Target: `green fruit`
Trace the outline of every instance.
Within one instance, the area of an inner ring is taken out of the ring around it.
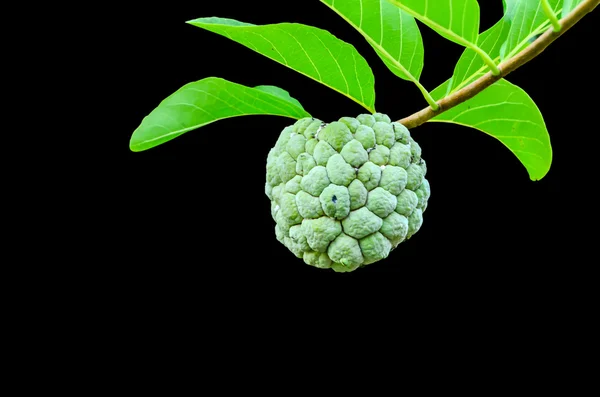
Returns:
[[[309,265],[338,272],[350,272],[388,257],[399,244],[411,238],[422,226],[424,213],[430,197],[430,185],[425,177],[427,169],[421,148],[402,124],[393,121],[386,114],[376,113],[341,118],[328,124],[313,118],[303,118],[283,130],[267,157],[265,193],[271,202],[271,214],[276,224],[275,237],[296,256]]]

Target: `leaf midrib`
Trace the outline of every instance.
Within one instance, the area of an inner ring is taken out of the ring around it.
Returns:
[[[380,45],[373,40],[362,28],[362,23],[359,27],[349,19],[346,16],[339,12],[337,10],[333,5],[331,6],[325,2],[321,2],[334,11],[341,17],[349,24],[355,28],[370,44],[380,52],[385,55],[387,59],[391,61],[394,65],[396,67],[406,74],[410,81],[416,84],[420,84],[418,80],[415,76],[411,73],[397,60],[388,52]],[[380,38],[383,42],[383,33]],[[362,14],[362,2],[361,4],[361,16]],[[383,22],[379,24],[383,27]]]
[[[133,146],[135,147],[168,137],[174,135],[187,132],[221,120],[244,116],[253,115],[252,113],[242,113],[228,116],[221,117],[217,120],[213,120],[205,123],[201,123],[193,126],[178,130],[174,131],[168,130],[172,132],[147,140],[141,141]],[[279,113],[261,112],[260,115],[275,116],[282,116]],[[166,129],[168,128],[158,124],[154,124],[154,125],[162,127]]]
[[[216,99],[226,104],[240,113],[222,117],[216,117],[205,110],[190,102],[189,103],[183,102],[164,105],[166,106],[192,106],[216,119],[203,123],[195,124],[195,125],[174,131],[162,125],[154,123],[151,125],[161,127],[169,132],[163,135],[137,142],[132,148],[139,147],[155,141],[197,129],[220,120],[228,119],[236,117],[251,115],[255,113],[239,110],[226,102],[221,98],[204,90],[199,90],[193,87],[186,87],[188,89],[210,95]],[[261,94],[268,95],[274,99],[276,103],[271,103],[256,97],[252,99],[258,100],[280,111],[281,113],[275,113],[274,111],[268,112],[263,112],[258,108],[246,102],[246,104],[258,110],[260,115],[281,116],[282,113],[288,112],[295,117],[300,113],[295,105],[275,95],[265,91],[261,91]],[[283,109],[277,105],[288,105],[292,107],[290,111]],[[244,92],[244,94],[252,96],[251,92]],[[227,89],[221,89],[231,95]],[[212,81],[207,81],[207,84],[212,83]]]
[[[501,138],[505,138],[509,136],[497,136],[485,131],[484,130],[465,123],[458,122],[449,120],[437,120],[433,119],[429,122],[443,123],[447,123],[459,125],[477,130],[484,133],[489,136],[496,139],[502,143],[506,148],[516,156],[516,152],[531,154],[545,161],[545,159],[536,153],[521,150],[513,149],[506,144]],[[539,127],[540,125],[536,123],[533,123],[534,125]],[[541,142],[538,138],[534,139]],[[519,120],[519,122],[523,122],[523,120]],[[519,138],[524,138],[523,136]]]
[[[420,14],[405,6],[398,2],[394,1],[394,4],[415,18],[420,20],[427,25],[434,26],[436,30],[442,31],[447,35],[453,38],[459,43],[464,46],[476,50],[480,48],[474,42],[469,41],[443,26],[435,22],[427,17]],[[463,25],[464,23],[464,17],[463,19]]]

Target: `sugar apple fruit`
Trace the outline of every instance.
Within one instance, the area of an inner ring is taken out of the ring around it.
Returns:
[[[377,113],[342,118],[329,124],[314,118],[304,118],[284,128],[267,157],[265,193],[271,201],[271,214],[276,223],[275,230],[276,238],[294,254],[310,265],[320,268],[330,268],[337,272],[348,272],[385,258],[402,242],[414,235],[420,228],[430,195],[430,185],[425,177],[427,169],[421,154],[421,148],[402,124],[393,121],[385,114]]]

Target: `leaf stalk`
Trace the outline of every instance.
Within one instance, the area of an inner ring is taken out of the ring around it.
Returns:
[[[493,76],[499,76],[501,72],[500,71],[498,67],[495,63],[493,59],[489,56],[489,54],[476,45],[470,45],[469,47],[475,51],[483,60],[490,69]]]
[[[439,110],[439,106],[431,95],[430,92],[417,80],[412,81],[417,85],[418,89],[419,89],[429,105],[431,109],[435,111]]]
[[[548,1],[549,0],[542,0],[542,4],[543,10],[553,26],[554,32],[559,32],[561,29],[561,25],[559,21],[553,11]]]

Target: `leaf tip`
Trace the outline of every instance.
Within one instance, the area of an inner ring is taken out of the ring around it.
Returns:
[[[140,152],[146,150],[147,148],[144,144],[144,142],[139,140],[138,136],[137,138],[135,131],[131,137],[129,143],[129,148],[131,152]]]
[[[537,182],[543,179],[549,173],[550,169],[550,164],[548,164],[548,166],[543,169],[539,169],[534,171],[530,171],[529,174],[531,180],[535,182]]]
[[[549,143],[547,156],[546,157],[546,161],[543,167],[538,170],[535,175],[529,175],[533,182],[534,181],[539,181],[545,177],[549,172],[550,171],[553,160],[553,149],[551,144]]]
[[[133,152],[140,152],[144,149],[141,149],[138,143],[133,143],[135,142],[130,141],[129,146],[130,151]]]

